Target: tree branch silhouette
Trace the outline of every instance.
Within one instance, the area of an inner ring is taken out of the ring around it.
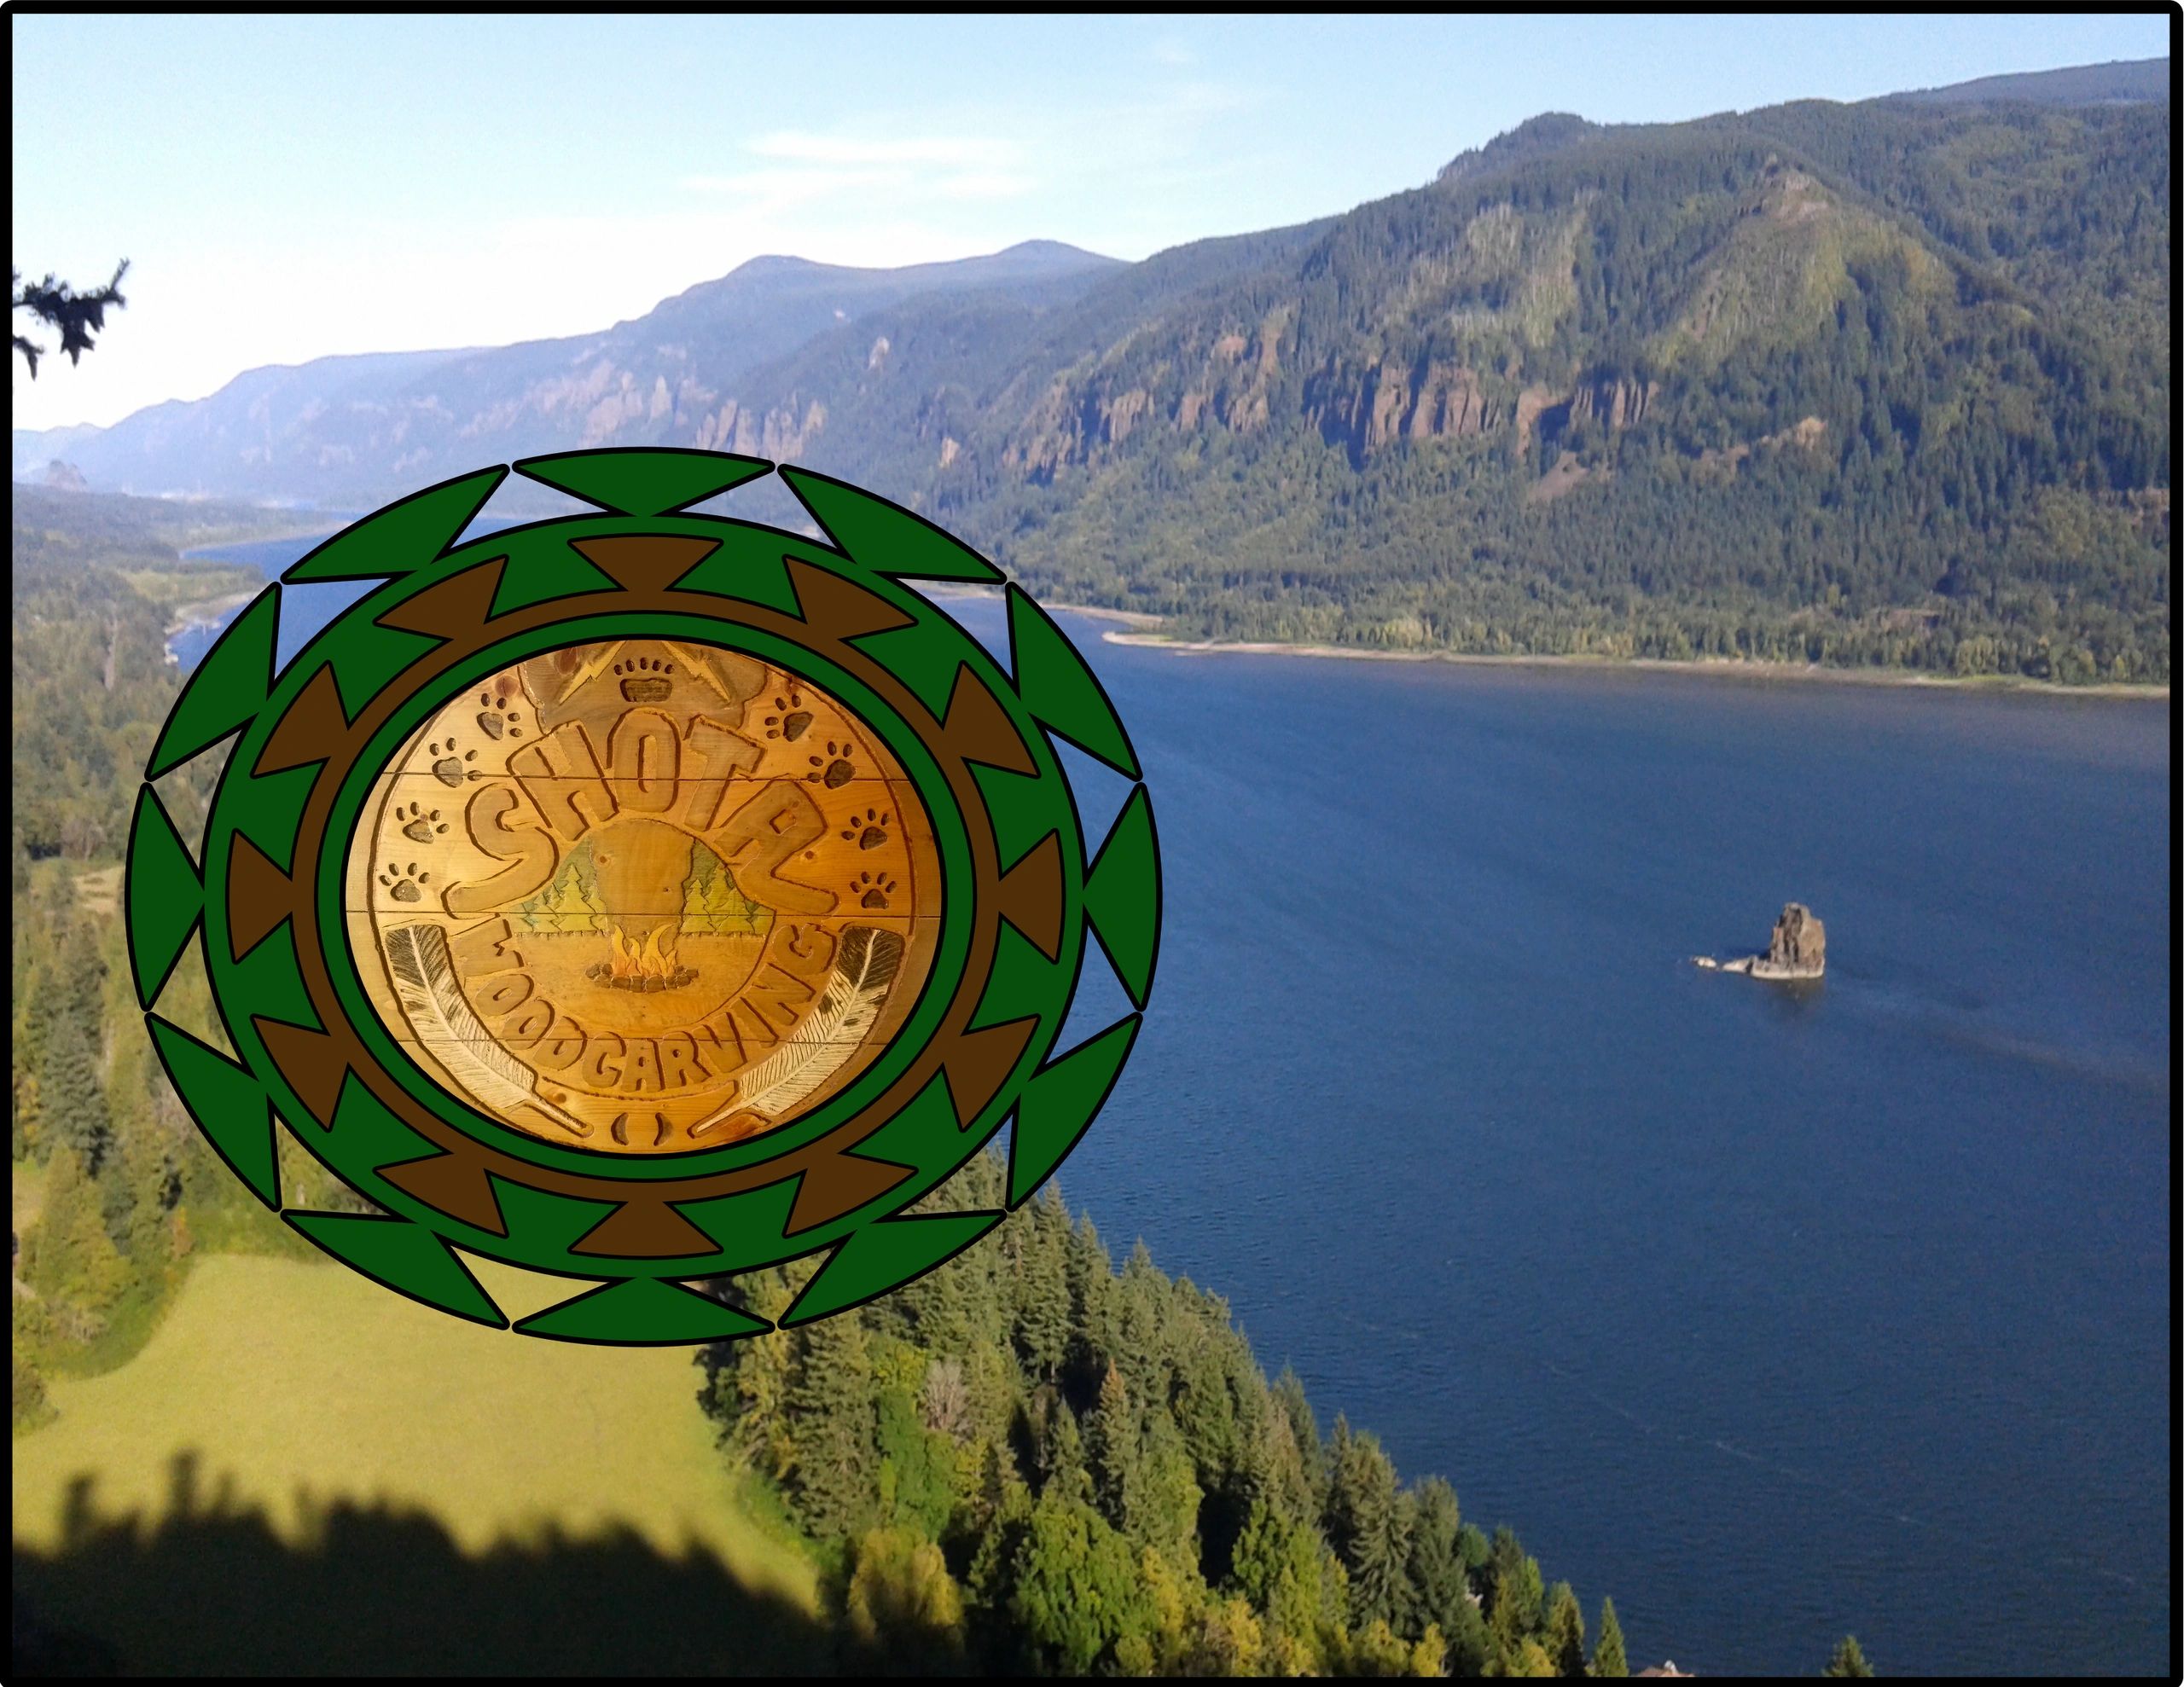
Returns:
[[[118,266],[111,281],[95,291],[79,293],[50,273],[41,281],[24,285],[20,272],[11,272],[11,311],[28,310],[39,322],[60,330],[60,350],[67,353],[73,366],[79,362],[81,352],[93,348],[93,335],[103,330],[105,310],[125,308],[126,301],[118,288],[130,265],[125,258]],[[35,379],[39,358],[47,348],[20,333],[13,333],[14,349],[24,356],[32,378]]]

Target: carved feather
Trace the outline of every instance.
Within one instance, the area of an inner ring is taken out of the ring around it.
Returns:
[[[729,1110],[754,1110],[777,1120],[804,1101],[839,1069],[872,1028],[901,963],[905,945],[900,934],[873,927],[852,926],[844,932],[834,965],[817,1008],[774,1053],[752,1068],[740,1087],[740,1098]]]
[[[491,1037],[462,994],[444,931],[436,925],[419,923],[393,928],[386,936],[387,961],[404,1012],[421,1043],[480,1104],[503,1115],[522,1106],[531,1106],[578,1137],[590,1136],[593,1128],[550,1105],[535,1093],[530,1070]]]

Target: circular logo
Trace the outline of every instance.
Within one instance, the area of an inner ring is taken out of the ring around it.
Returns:
[[[785,1325],[854,1306],[952,1257],[1004,1216],[924,1202],[1010,1122],[1008,1203],[1027,1199],[1080,1138],[1120,1072],[1139,1014],[1055,1052],[1089,951],[1142,1009],[1158,951],[1158,848],[1141,783],[1090,849],[1054,741],[1066,740],[1136,782],[1137,759],[1097,679],[1048,616],[981,558],[919,517],[826,476],[782,469],[823,538],[689,510],[773,466],[706,452],[573,453],[514,465],[601,511],[457,539],[507,471],[466,475],[387,507],[326,542],[243,611],[189,681],[147,765],[148,781],[232,739],[195,856],[147,783],[131,840],[126,913],[132,966],[155,1046],[177,1093],[222,1158],[270,1207],[282,1209],[275,1132],[284,1130],[376,1210],[282,1213],[317,1245],[394,1289],[458,1315],[506,1325],[462,1252],[586,1280],[571,1297],[515,1325],[527,1334],[608,1342],[693,1342],[764,1330],[721,1284],[739,1271],[826,1252]],[[154,1006],[190,942],[198,942],[229,1050],[191,1038]],[[1006,586],[1007,665],[906,580]],[[277,661],[283,593],[334,580],[379,583],[285,661]]]
[[[348,940],[380,1024],[446,1088],[515,1129],[616,1153],[665,1152],[743,1140],[810,1110],[853,1081],[902,1028],[937,949],[941,896],[932,824],[914,786],[878,733],[820,686],[733,650],[680,639],[627,639],[567,646],[514,664],[436,711],[382,772],[346,866]]]

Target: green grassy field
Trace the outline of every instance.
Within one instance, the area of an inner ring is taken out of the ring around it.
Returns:
[[[12,1220],[15,1230],[20,1232],[34,1222],[41,1207],[48,1171],[43,1164],[16,1162],[12,1165],[11,1191]]]
[[[234,1256],[202,1259],[142,1354],[113,1373],[51,1383],[57,1421],[14,1442],[17,1596],[32,1591],[40,1619],[107,1646],[124,1671],[307,1665],[341,1635],[334,1655],[357,1666],[578,1659],[630,1621],[601,1662],[639,1646],[640,1655],[718,1669],[793,1664],[817,1645],[816,1572],[800,1551],[752,1520],[694,1398],[702,1377],[686,1348],[619,1350],[532,1340],[447,1319],[328,1264]],[[303,1608],[220,1642],[218,1622],[192,1622],[176,1608],[189,1597],[217,1599],[235,1576],[252,1585],[251,1610],[283,1586]],[[473,1261],[495,1298],[515,1317],[567,1294],[567,1286]],[[661,1650],[661,1629],[680,1626],[688,1649]],[[708,1611],[694,1629],[683,1623],[685,1604]]]

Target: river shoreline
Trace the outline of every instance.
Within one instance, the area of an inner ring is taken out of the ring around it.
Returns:
[[[1118,623],[1129,630],[1103,632],[1103,642],[1191,656],[1230,654],[1323,658],[1665,673],[1737,680],[1919,687],[1964,691],[2167,701],[2171,693],[2168,684],[2108,681],[2074,685],[2010,675],[1952,675],[1907,669],[1860,669],[1739,658],[1674,659],[1562,654],[1375,650],[1320,644],[1182,639],[1162,631],[1166,618],[1155,614],[1064,602],[1044,603],[1048,611]],[[998,598],[991,588],[973,585],[927,588],[934,597]]]
[[[236,592],[210,599],[186,603],[177,606],[173,612],[176,617],[166,629],[165,637],[171,639],[193,628],[213,626],[251,601],[263,592],[262,588]]]
[[[2171,693],[2168,684],[2106,681],[2073,685],[2007,675],[1955,676],[1898,669],[1856,669],[1734,658],[1682,660],[1553,654],[1496,654],[1437,651],[1387,651],[1263,641],[1186,641],[1151,631],[1106,631],[1103,641],[1191,656],[1229,654],[1586,670],[1595,671],[1641,671],[1763,681],[1810,681],[2166,701]],[[1119,618],[1127,612],[1056,605],[1072,612]],[[1132,615],[1132,622],[1159,619]]]

